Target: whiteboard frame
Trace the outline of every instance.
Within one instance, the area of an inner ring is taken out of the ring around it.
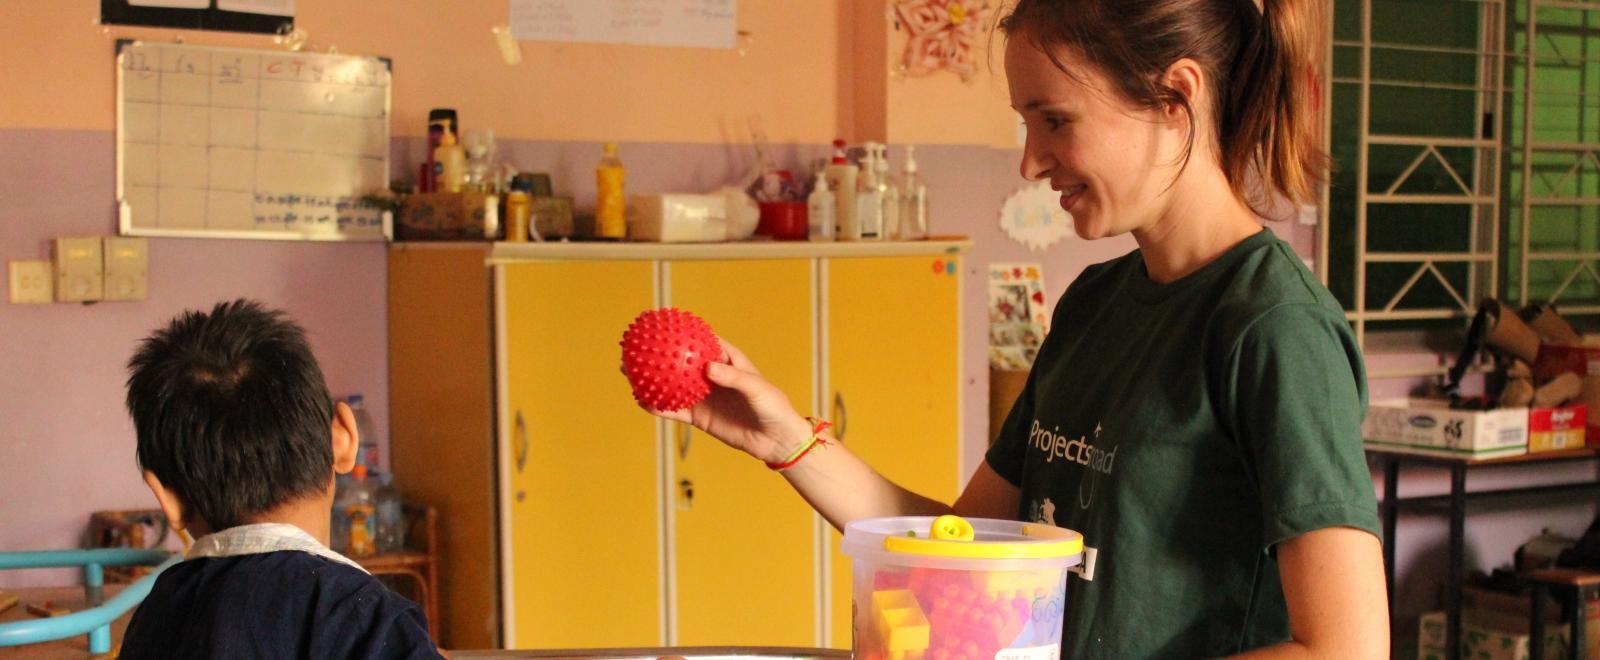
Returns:
[[[124,49],[144,45],[201,49],[210,52],[243,53],[256,56],[341,57],[372,60],[382,63],[388,73],[388,80],[384,87],[384,118],[389,144],[384,145],[383,172],[392,174],[393,62],[389,57],[340,54],[283,52],[271,50],[176,43],[170,44],[131,39],[118,39],[115,43],[113,62],[115,72],[115,174],[116,180],[115,197],[120,235],[127,236],[334,242],[380,243],[393,241],[393,214],[388,211],[381,212],[381,236],[350,236],[339,234],[309,235],[300,232],[191,229],[167,229],[134,226],[131,207],[127,202],[125,192],[123,135],[125,131],[125,106],[122,58]]]

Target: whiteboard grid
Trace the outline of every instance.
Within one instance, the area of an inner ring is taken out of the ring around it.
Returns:
[[[391,76],[388,62],[377,58],[264,51],[122,41],[117,44],[118,92],[117,190],[122,233],[131,235],[322,240],[385,240],[392,234],[389,214],[359,203],[362,193],[387,188]]]

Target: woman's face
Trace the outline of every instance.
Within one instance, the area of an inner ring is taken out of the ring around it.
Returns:
[[[1007,41],[1005,64],[1012,107],[1021,114],[1027,132],[1020,173],[1027,180],[1047,180],[1061,195],[1060,205],[1072,215],[1078,236],[1091,240],[1150,227],[1161,217],[1170,199],[1169,189],[1181,166],[1185,135],[1161,112],[1134,108],[1120,98],[1102,76],[1068,49],[1059,49],[1058,58],[1074,74],[1069,76],[1026,38],[1018,34]]]

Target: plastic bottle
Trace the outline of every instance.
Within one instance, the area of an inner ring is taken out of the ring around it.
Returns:
[[[625,200],[624,194],[625,172],[623,165],[618,156],[618,146],[609,142],[604,145],[604,154],[596,170],[597,192],[598,196],[595,221],[597,234],[600,238],[620,239],[626,236]]]
[[[456,135],[447,129],[440,137],[440,144],[434,151],[433,156],[435,163],[435,177],[438,191],[456,193],[462,191],[466,172],[466,158],[464,150],[458,143]]]
[[[899,240],[920,240],[926,238],[928,231],[928,202],[926,185],[918,173],[918,168],[914,154],[915,146],[906,146],[906,159],[900,182],[900,210],[898,215],[899,231]]]
[[[836,203],[835,196],[829,189],[827,178],[820,171],[816,178],[813,190],[808,199],[808,238],[812,241],[834,241]]]
[[[352,480],[349,475],[337,475],[335,481],[335,497],[330,513],[330,548],[336,552],[347,555],[348,550],[350,531],[349,519],[344,515],[344,506],[348,498]]]
[[[878,145],[878,154],[875,159],[876,175],[881,206],[882,226],[881,238],[888,240],[900,239],[899,214],[901,203],[901,193],[899,185],[890,177],[887,145]]]
[[[865,145],[866,153],[860,169],[856,199],[856,222],[858,233],[857,239],[865,240],[876,240],[881,238],[884,226],[883,193],[878,176],[879,170],[877,163],[877,143],[870,142]]]
[[[531,178],[520,174],[513,178],[506,199],[506,227],[505,240],[512,242],[525,242],[529,240],[531,211]]]
[[[840,138],[833,141],[835,152],[830,163],[823,170],[829,188],[834,192],[836,202],[835,215],[835,238],[842,241],[857,240],[861,237],[856,220],[856,199],[858,167],[849,163],[845,152],[846,142]]]
[[[401,494],[392,474],[381,474],[379,478],[375,497],[376,517],[376,550],[380,553],[390,553],[404,550],[405,522]]]
[[[367,466],[358,463],[353,470],[349,484],[343,495],[336,497],[336,517],[343,519],[341,525],[347,532],[344,541],[344,554],[353,557],[372,555],[376,550],[376,511],[374,491],[367,477]]]
[[[347,404],[351,409],[357,425],[357,431],[360,437],[360,447],[358,462],[366,466],[371,474],[381,471],[382,466],[378,435],[371,415],[364,405],[364,396],[360,394],[353,394],[347,397]]]
[[[467,160],[463,186],[463,191],[496,194],[501,192],[493,161],[495,151],[494,134],[492,129],[468,130],[463,136],[462,144]]]

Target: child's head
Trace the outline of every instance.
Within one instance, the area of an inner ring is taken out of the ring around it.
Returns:
[[[1258,208],[1270,203],[1268,192],[1298,202],[1311,201],[1328,160],[1318,146],[1318,75],[1312,29],[1319,0],[1021,0],[999,26],[1008,38],[1006,68],[1014,107],[1023,114],[1028,131],[1022,174],[1029,179],[1048,179],[1066,193],[1074,215],[1102,216],[1087,226],[1097,236],[1122,233],[1159,210],[1178,177],[1198,163],[1202,176],[1220,176],[1238,198]]]
[[[137,460],[173,525],[196,527],[199,532],[216,531],[243,524],[290,503],[327,496],[334,471],[349,471],[358,441],[349,407],[334,403],[301,329],[278,312],[244,299],[216,305],[209,313],[187,311],[144,340],[129,363],[127,405],[137,432]]]

